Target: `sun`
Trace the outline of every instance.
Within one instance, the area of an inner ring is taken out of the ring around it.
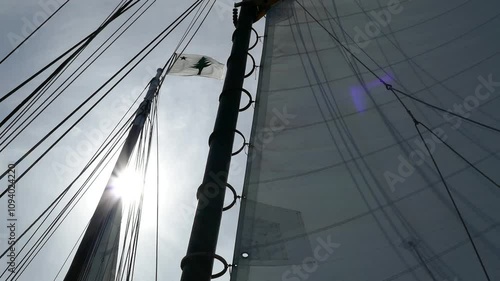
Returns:
[[[121,172],[118,176],[113,182],[113,191],[116,196],[120,197],[124,203],[130,203],[137,202],[140,198],[144,183],[143,182],[143,178],[141,174],[132,169],[127,168],[125,171]]]

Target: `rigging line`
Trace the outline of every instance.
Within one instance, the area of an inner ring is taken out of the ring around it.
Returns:
[[[422,123],[418,123],[428,130],[431,134],[435,136],[444,144],[455,154],[461,158],[464,161],[471,167],[479,173],[489,181],[497,187],[500,188],[500,185],[497,183],[490,177],[483,172],[478,168],[472,162],[468,160],[444,140],[429,128],[429,127]]]
[[[303,5],[296,0],[296,1],[304,10],[308,14],[338,43],[348,52],[352,55],[354,59],[360,63],[363,66],[378,79],[381,83],[385,85],[387,90],[391,91],[396,97],[401,104],[412,119],[418,132],[420,137],[423,142],[423,137],[417,124],[422,124],[414,117],[412,113],[396,93],[393,87],[389,84],[384,81],[372,70],[356,56],[346,47],[311,14]],[[467,233],[469,239],[474,249],[476,256],[482,267],[484,273],[488,281],[491,280],[487,272],[481,257],[479,253],[473,240],[469,230],[458,208],[446,182],[436,162],[427,145],[425,144],[429,155],[430,155],[436,169],[440,176],[441,180],[445,186],[449,196],[458,215]]]
[[[33,256],[28,264],[29,265],[34,258]],[[49,238],[50,240],[50,238],[53,234],[54,233],[50,234]],[[76,205],[81,198],[80,196],[80,199],[78,199],[77,203],[74,204]],[[71,213],[71,211],[74,207],[74,206],[72,206],[70,211]],[[65,215],[63,219],[64,221],[64,219],[69,213]],[[46,244],[44,243],[47,243],[47,241],[45,241],[42,246]],[[79,194],[75,194],[75,196],[73,197],[75,197]],[[36,252],[38,253],[41,249],[40,249]],[[70,202],[66,205],[68,205],[72,202]],[[41,238],[38,240],[43,239],[45,238]],[[62,222],[59,223],[59,224],[60,225]],[[83,192],[86,193],[86,192],[87,191]],[[56,221],[58,219],[57,217]],[[57,225],[56,229],[58,227]],[[46,234],[45,237],[47,236]],[[102,170],[101,171],[102,173]],[[24,269],[23,270],[24,272]]]
[[[179,41],[175,49],[177,49],[180,45],[183,40],[184,40],[188,33],[190,29],[190,27],[194,25],[194,23],[199,17],[205,8],[206,7],[206,3],[205,6],[199,6],[199,7],[195,14],[188,25],[188,27]]]
[[[117,148],[113,153],[113,151],[117,146],[118,141],[123,138],[126,131],[126,129],[111,147],[106,154],[100,161],[92,173],[87,178],[80,188],[63,208],[41,236],[29,250],[29,251],[21,262],[28,258],[27,264],[23,267],[23,271],[27,268],[45,245],[55,233],[59,227],[88,191],[92,185],[97,179],[119,150]],[[50,212],[47,217],[35,231],[38,231],[50,214]],[[33,237],[35,233],[33,233],[29,240]],[[96,173],[97,175],[92,179],[92,178]],[[75,202],[71,207],[70,205],[75,201]],[[26,246],[29,241],[24,244]],[[108,161],[104,164],[103,166],[104,161]],[[123,146],[124,141],[122,141]],[[96,171],[102,169],[98,172]]]
[[[101,146],[93,157],[89,162],[85,168],[90,167],[91,163],[96,160],[98,156],[97,153],[102,153],[107,146],[114,142],[111,147],[105,155],[100,161],[97,165],[94,171],[90,174],[86,180],[79,189],[73,196],[60,213],[55,219],[57,221],[61,215],[67,208],[67,206],[71,204],[91,179],[92,177],[102,164],[109,156],[112,151],[117,145],[118,141],[123,138],[127,131],[126,128],[129,127],[135,115],[138,110],[135,111],[115,134],[112,138],[113,133],[118,127],[121,122],[137,102],[149,85],[149,83],[138,96],[134,102],[124,114],[117,124],[106,138]],[[52,210],[43,221],[30,237],[23,247],[20,251],[21,252],[33,237],[47,219],[53,210]],[[73,206],[65,217],[69,214],[74,207],[80,200],[87,191],[89,187],[87,188]],[[80,177],[85,170],[81,174],[77,176],[71,185]],[[105,166],[110,162],[111,158],[109,158]],[[94,178],[90,184],[91,184],[98,178]],[[99,176],[102,170],[96,175]],[[116,150],[111,157],[116,154]],[[37,240],[44,239],[42,237]],[[52,235],[51,233],[49,240]],[[109,142],[107,143],[108,138]]]
[[[212,4],[202,20],[197,28],[193,34],[179,54],[180,55],[176,56],[176,52],[185,38],[183,38],[174,51],[172,55],[166,62],[163,68],[165,71],[165,75],[163,76],[166,76],[175,63],[180,57],[180,56],[185,50],[189,45],[196,35],[209,14],[217,1],[213,0]],[[193,28],[191,26],[185,33],[186,37],[187,37],[188,32]],[[208,5],[208,1],[204,8],[205,10]],[[163,81],[163,79],[160,85],[160,86],[160,88]],[[201,12],[199,16],[198,19],[201,15]]]
[[[77,58],[82,51],[75,57],[72,60],[58,75],[49,81],[29,102],[26,106],[24,106],[14,119],[7,125],[1,133],[0,138],[5,138],[0,144],[1,145],[8,141],[8,143],[2,148],[0,150],[1,153],[21,132],[25,130],[23,129],[15,135],[15,133],[20,127],[24,126],[24,128],[31,124],[33,120],[30,122],[26,123],[27,119],[29,119],[47,100],[53,96],[53,94],[48,97],[24,120],[20,121],[40,99],[56,81],[70,66]],[[18,126],[13,129],[17,122]],[[14,137],[9,142],[9,140],[13,135]]]
[[[200,6],[198,10],[193,17],[191,21],[188,25],[188,27],[179,41],[179,42],[174,50],[177,50],[182,43],[185,39],[197,20],[198,20],[201,15],[206,8],[209,2],[208,0],[205,5],[206,6]]]
[[[398,99],[399,101],[405,108],[410,117],[411,118],[412,118],[414,122],[420,124],[428,130],[445,144],[449,149],[463,160],[471,167],[492,183],[497,187],[500,188],[500,185],[497,183],[490,177],[483,172],[472,163],[463,156],[440,137],[436,134],[428,127],[423,123],[419,121],[415,118],[413,114],[406,106],[396,93],[394,87],[393,89],[391,85],[388,85],[387,89],[391,91]]]
[[[99,28],[99,31],[89,38],[72,54],[57,67],[38,87],[30,94],[15,107],[0,123],[0,127],[1,127],[34,96],[39,91],[50,81],[59,73],[63,70],[65,66],[69,64],[71,60],[75,57],[92,42],[103,29],[110,23],[124,13],[125,10],[127,10],[135,4],[124,9],[119,9],[104,25]]]
[[[79,54],[75,56],[71,62],[53,79],[41,89],[39,93],[37,93],[36,99],[30,101],[30,103],[27,107],[23,109],[23,113],[27,111],[27,108],[31,108],[32,105],[48,90],[63,73],[72,64],[81,53],[84,50],[81,50]],[[18,117],[9,124],[7,128],[2,131],[0,138],[4,136],[6,133],[14,124],[14,123],[20,119],[20,117],[18,114]],[[124,0],[121,0],[121,1],[108,16],[103,22],[101,26],[112,16],[113,16],[116,10],[119,9],[121,4]],[[56,91],[62,86],[61,84],[58,89],[54,90]],[[83,64],[87,61],[89,60],[87,59]],[[48,97],[49,99],[52,95]],[[25,114],[20,114],[22,116]],[[95,52],[91,55],[95,54]],[[2,151],[1,149],[0,152]]]
[[[357,61],[368,71],[373,75],[382,83],[387,86],[387,83],[378,75],[361,60],[348,48],[335,36],[323,25],[319,22],[319,20],[310,13],[307,8],[305,8],[298,0],[294,0],[298,5],[302,7],[303,10],[313,18],[315,22],[331,36],[339,45]]]
[[[137,54],[119,70],[91,95],[74,110],[36,144],[20,158],[16,162],[14,166],[20,163],[34,150],[54,132],[61,126],[82,107],[111,81],[122,71],[138,57],[149,47],[153,45],[152,49],[150,50],[136,63],[95,103],[61,136],[57,139],[55,143],[48,148],[22,175],[15,180],[18,181],[40,160],[74,127],[103,99],[141,62],[176,28],[193,10],[197,6],[203,1],[201,0],[197,0],[175,20],[149,43]],[[0,177],[1,180],[8,173],[7,169]],[[0,194],[0,198],[4,196],[8,189],[6,189]],[[154,43],[159,37],[160,39],[155,45]],[[172,26],[174,27],[170,30],[169,30]]]
[[[431,104],[413,96],[395,88],[393,88],[393,90],[413,100],[423,104],[437,110],[448,113],[449,114],[467,121],[486,128],[500,133],[500,129],[491,126],[471,119],[458,114],[453,112]]]
[[[44,216],[46,212],[50,209],[52,205],[56,204],[56,201],[63,197],[71,187],[79,178],[93,163],[106,148],[106,147],[110,145],[113,141],[112,139],[116,137],[116,134],[124,129],[127,124],[132,121],[135,115],[138,110],[137,110],[131,115],[126,123],[122,125],[122,127],[108,143],[105,141],[110,138],[112,134],[116,129],[121,121],[131,109],[132,107],[137,101],[142,94],[146,90],[149,85],[148,84],[130,107],[115,127],[104,141],[102,145],[89,161],[79,174],[61,193],[42,213],[18,238],[11,246],[16,245],[19,240],[32,228],[34,224],[38,222],[42,216]],[[0,259],[7,253],[8,249],[7,249],[0,255]]]
[[[0,103],[2,102],[28,83],[57,62],[84,43],[89,39],[96,36],[100,32],[104,29],[105,25],[101,25],[101,26],[91,33],[84,38],[62,54],[46,65],[41,69],[10,91],[2,97],[0,99]],[[121,15],[121,13],[116,16],[109,18],[106,25],[113,21]]]
[[[178,56],[177,57],[176,53],[178,49],[184,41],[187,36],[194,25],[208,5],[209,1],[204,7],[199,9],[189,24],[188,27],[179,41],[179,42],[174,50],[172,54],[166,62],[162,69],[166,72],[165,73],[160,84],[160,88],[165,77],[173,66],[177,60],[180,55]],[[202,22],[203,23],[204,19]]]
[[[500,133],[500,129],[496,128],[468,118],[459,115],[434,105],[428,103],[393,87],[385,81],[370,68],[360,59],[347,47],[322,24],[320,23],[318,19],[311,14],[298,0],[295,0],[302,8],[305,12],[311,16],[317,24],[329,34],[339,45],[343,49],[348,53],[369,72],[373,75],[385,86],[388,91],[392,89],[397,92],[402,94],[407,97],[416,101],[424,104],[435,109],[446,112],[454,116],[458,117],[475,124],[495,131]],[[382,70],[385,72],[382,67],[375,62],[366,52],[363,48],[358,48],[366,55]],[[401,99],[396,95],[397,99],[401,101]],[[390,87],[391,89],[387,88]]]
[[[159,180],[160,182],[159,175],[159,162],[160,164],[159,155],[159,122],[158,113],[156,113],[155,116],[156,139],[156,195],[156,240],[155,263],[155,281],[159,281],[158,280],[159,248]],[[159,103],[159,96],[158,94],[157,103],[158,104]],[[156,109],[155,110],[157,111],[158,106],[159,105],[156,105]]]
[[[136,162],[135,169],[141,172],[143,178],[141,186],[141,201],[132,205],[129,212],[129,215],[127,219],[127,229],[125,230],[124,245],[120,262],[119,273],[122,277],[117,279],[123,279],[125,270],[127,271],[126,275],[128,281],[133,274],[133,271],[137,249],[137,245],[142,209],[142,200],[144,193],[144,186],[147,167],[149,160],[143,161],[145,157],[144,154],[149,159],[145,153],[146,148],[150,151],[152,138],[151,121],[147,119],[148,125],[145,125],[144,129],[141,133],[139,141],[135,149],[135,159],[131,161]],[[126,245],[128,245],[128,249],[124,250]]]
[[[26,41],[48,22],[51,18],[59,12],[70,0],[68,0],[65,2],[44,21],[33,31],[21,42],[10,52],[0,61],[0,65],[1,64],[6,60],[23,45]]]
[[[81,234],[75,243],[72,249],[68,255],[54,278],[54,280],[52,281],[56,281],[60,274],[62,270],[77,247],[82,239],[90,223],[90,221],[87,225],[83,230]]]
[[[91,181],[91,178],[95,173],[93,172],[73,197],[69,203],[61,210],[54,220],[30,249],[21,262],[21,263],[17,269],[18,271],[21,266],[22,270],[19,274],[16,280],[21,277],[22,274],[33,261],[37,256],[42,249],[48,242],[59,228],[60,226],[71,212],[76,206],[87,192],[91,186],[99,176],[105,168],[111,161],[113,156],[119,151],[115,150],[111,156],[103,166],[102,163],[105,159],[101,161],[95,169],[102,167],[95,177]],[[76,201],[71,207],[69,206],[74,200],[78,196],[80,197]],[[117,146],[115,146],[110,149],[113,149]],[[108,155],[104,156],[108,158]],[[90,181],[92,182],[88,183]]]
[[[393,221],[389,219],[389,224],[387,229],[376,216],[374,218],[384,237],[391,246],[391,248],[407,267],[411,266],[403,257],[403,255],[392,242],[389,233],[392,230],[398,237],[402,238],[404,234],[401,233],[411,231],[405,228],[402,232]],[[369,186],[368,190],[372,195],[378,191],[373,190],[378,188],[385,199],[388,199],[379,181],[374,179],[375,189],[369,182],[369,176],[376,178],[369,168],[367,174],[363,172],[363,168],[368,166],[367,162],[361,161],[362,163],[354,162],[354,169],[348,168],[349,174],[354,178],[354,174],[358,169],[361,174],[361,180],[365,185]],[[334,122],[341,137],[340,142],[349,147],[348,142],[351,141],[354,145],[353,149],[346,149],[351,158],[356,154],[360,154],[359,148],[352,142],[353,138],[343,117],[339,116]],[[328,111],[331,116],[338,116],[338,104],[332,92],[331,86],[327,82],[326,86],[319,84],[319,90],[327,106]],[[361,191],[360,187],[361,183],[357,180],[354,180],[357,189],[361,197],[369,209],[373,211],[373,209],[369,203],[365,193]],[[307,58],[310,64],[316,81],[321,80],[312,62],[308,52]],[[357,65],[349,61],[347,55],[343,54],[347,63],[351,66],[351,70],[357,74]],[[333,135],[330,126],[326,125],[329,131],[333,142],[339,150],[339,143]],[[404,225],[405,220],[398,211],[396,207],[392,209]],[[382,213],[384,217],[389,218],[388,211],[382,208]],[[320,60],[319,64],[325,79],[327,78]],[[303,37],[302,32],[299,31],[299,35],[302,40],[302,44],[306,44]],[[364,85],[363,78],[356,75],[361,84]],[[313,49],[317,49],[313,39],[312,39]],[[420,280],[413,272],[415,280]],[[332,32],[336,34],[330,21],[329,22],[333,30]],[[314,94],[317,104],[319,99]],[[380,206],[381,202],[376,199],[375,200]],[[309,22],[307,25],[309,29],[311,28]],[[343,155],[342,159],[345,163],[345,158]],[[338,26],[342,25],[339,21]],[[326,119],[324,115],[322,119]],[[329,95],[332,99],[328,98]],[[323,4],[325,10],[326,8]]]
[[[417,238],[421,236],[419,235],[411,224],[400,211],[396,206],[391,207],[395,210],[395,211],[398,217],[401,221],[403,224],[404,228],[409,234],[410,232],[412,237]],[[361,85],[365,85],[364,84],[362,77],[358,74],[361,73],[357,64],[348,59],[347,53],[346,55],[344,55],[344,56],[348,64],[353,65],[356,69],[355,73],[357,73],[358,78],[360,81]],[[344,42],[348,42],[346,35],[352,40],[354,40],[347,33],[341,23],[340,19],[337,20],[339,21],[332,20],[341,28],[343,35],[344,33]],[[379,44],[378,40],[375,40],[380,49],[383,56],[386,60],[388,66],[393,70],[393,73],[395,73],[394,69],[392,69],[392,65],[390,64],[385,52],[384,51],[383,47]],[[397,132],[393,126],[388,123],[386,124],[389,126],[389,130],[394,137],[397,138],[397,136],[402,136],[401,134]],[[355,1],[368,19],[370,20],[371,18],[366,12],[366,11],[358,1],[357,0]],[[434,275],[430,270],[429,266],[427,264],[423,264],[428,271],[429,276],[431,276],[431,278],[435,279],[433,275]],[[407,153],[409,153],[409,148],[400,147]],[[438,197],[442,200],[444,200],[441,202],[446,202],[448,201],[444,198],[441,199],[442,195],[438,195]],[[328,11],[326,10],[326,6],[323,5],[324,8],[326,13],[332,17]],[[389,41],[397,48],[397,41],[396,39],[396,43],[394,43],[390,40]],[[371,91],[364,86],[366,93],[370,92]],[[378,62],[374,61],[370,56],[370,58],[376,65],[380,67],[377,63]],[[412,272],[416,279],[420,279],[413,272]],[[332,25],[330,26],[332,29],[334,34],[336,34],[334,30]],[[431,250],[432,255],[433,255],[437,254],[435,252]],[[396,82],[399,82],[396,77],[393,77]],[[381,5],[379,0],[377,0],[377,4]],[[420,254],[420,250],[416,250],[418,254]],[[382,118],[387,121],[383,122],[387,122],[388,120],[384,117]],[[409,267],[409,264],[405,262],[406,266]],[[391,27],[389,25],[389,30],[393,31],[392,30]],[[424,242],[423,246],[425,249],[426,245]],[[372,100],[373,102],[373,98],[369,95],[368,95]],[[385,115],[381,112],[379,112],[383,116]],[[337,12],[337,16],[338,16],[338,12],[336,9],[335,12]],[[386,75],[387,71],[383,70]],[[398,255],[399,255],[399,251],[396,250]],[[416,73],[417,77],[419,77],[418,73]],[[423,177],[428,180],[426,176]],[[374,107],[378,109],[378,106]],[[377,109],[375,110],[379,111],[381,110]],[[444,267],[448,267],[445,264]],[[399,232],[398,230],[398,234],[401,235]],[[403,88],[404,90],[404,86],[402,86]],[[432,170],[432,166],[430,166],[431,168]],[[394,225],[394,227],[398,228]],[[399,51],[403,52],[402,50]],[[342,48],[341,51],[343,51]],[[369,56],[368,53],[367,56]],[[386,194],[385,197],[387,197]]]
[[[131,207],[127,221],[127,228],[125,231],[126,234],[124,238],[125,240],[123,247],[122,254],[120,262],[118,279],[121,280],[126,276],[126,280],[130,280],[131,276],[133,276],[135,265],[135,261],[137,249],[138,238],[140,227],[142,209],[142,205],[144,193],[144,186],[146,179],[146,173],[149,162],[149,157],[152,145],[151,144],[153,139],[152,135],[154,126],[152,122],[155,118],[149,119],[148,117],[143,131],[141,131],[140,140],[136,148],[135,159],[136,165],[135,169],[141,172],[143,178],[142,181],[141,200],[132,206]],[[154,104],[152,104],[152,115],[156,114],[156,103],[157,97],[155,97]],[[125,250],[126,245],[128,245],[127,250]]]
[[[32,122],[66,90],[71,85],[110,47],[148,10],[157,0],[154,0],[147,8],[140,13],[138,17],[133,20],[108,46],[96,57],[68,84],[57,94],[55,98],[51,100],[48,104],[39,111],[33,119],[26,124],[24,124],[27,119],[31,118],[36,111],[31,114],[23,123],[16,128],[16,130],[22,126],[25,126],[2,148],[0,148],[0,152],[6,149],[8,145],[18,137]],[[54,91],[40,106],[43,106],[47,100],[51,98],[76,72],[96,53],[112,38],[114,34],[115,34],[145,5],[149,0],[142,4],[116,31],[93,53],[57,88]],[[6,142],[4,140],[0,145]]]
[[[147,145],[143,146],[144,156],[139,159],[139,161],[143,160],[142,163],[142,171],[143,181],[140,200],[138,204],[137,220],[136,227],[136,231],[134,245],[133,254],[132,258],[133,258],[131,269],[131,273],[128,277],[132,279],[135,271],[135,263],[137,255],[137,249],[138,241],[140,233],[140,227],[142,220],[142,214],[144,198],[145,187],[146,177],[147,170],[150,162],[150,158],[152,145],[154,126],[155,121],[153,120],[157,118],[153,118],[148,121],[149,125],[146,129],[149,132],[145,132],[144,137],[144,142],[147,141]],[[154,101],[153,110],[153,115],[157,116],[156,115],[157,109],[157,97]],[[129,279],[127,280],[133,280]]]
[[[118,147],[118,142],[123,139],[127,131],[127,124],[131,122],[131,118],[130,118],[115,135],[110,140],[110,144],[114,142],[90,174],[77,191],[61,210],[60,210],[58,214],[44,231],[40,238],[38,238],[34,245],[30,248],[18,267],[23,266],[22,262],[36,251],[35,255],[30,260],[26,266],[27,267],[36,256],[43,246],[45,245],[69,214],[83,197],[91,186],[97,179],[104,169],[118,152],[115,148]],[[22,252],[29,242],[39,230],[55,209],[55,207],[48,213],[46,217],[32,234],[28,240],[18,253]],[[98,169],[101,169],[98,173]],[[44,243],[43,240],[47,240]],[[103,165],[106,160],[107,162]]]
[[[211,5],[209,9],[193,34],[184,47],[181,51],[180,54],[182,54],[189,45],[194,38],[210,13],[213,8],[215,3],[216,3],[216,0],[214,0]],[[178,60],[179,56],[175,59],[174,63]],[[204,9],[208,6],[209,2],[208,1]],[[201,14],[200,15],[201,17]],[[191,31],[191,28],[190,29]],[[177,52],[177,49],[176,50]]]
[[[376,64],[380,67],[374,59],[372,58],[365,52],[366,55]],[[339,26],[344,32],[344,29],[339,22],[336,22]],[[395,43],[390,40],[389,40],[393,45],[397,47]],[[489,152],[487,149],[478,144],[479,146]],[[464,136],[472,141],[468,136],[464,134]],[[363,9],[359,3],[358,4],[358,6],[362,9]],[[419,68],[425,72],[425,69],[424,71],[421,67]],[[328,15],[329,13],[329,12],[325,10],[327,13]],[[345,37],[345,42],[347,42],[347,40]],[[457,196],[461,194],[459,193],[457,193]],[[403,52],[403,54],[405,53],[401,50],[399,51]],[[368,15],[366,16],[369,18],[370,18]],[[351,36],[350,38],[352,40],[353,40]],[[386,73],[387,73],[385,70],[383,71]],[[326,10],[326,8],[324,5],[323,8],[324,6]],[[355,1],[358,2],[359,2],[360,1]],[[330,17],[332,17],[331,14]],[[417,75],[418,77],[418,72]],[[460,154],[459,156],[461,156]],[[366,12],[365,13],[366,15]],[[451,93],[451,90],[450,91]],[[475,169],[475,166],[474,167]]]
[[[17,269],[24,266],[25,259],[32,256],[25,268],[26,268],[37,255],[41,249],[49,240],[62,222],[61,219],[64,220],[87,192],[90,187],[111,160],[118,150],[113,151],[117,146],[119,140],[123,138],[126,132],[126,125],[133,119],[129,117],[129,121],[123,125],[123,126],[110,141],[109,144],[114,142],[94,169],[81,186],[50,224],[41,236],[29,250],[25,257],[22,259],[20,264]],[[62,200],[61,198],[34,231],[19,252],[18,255],[20,254],[39,230]],[[85,172],[83,171],[70,185],[72,186],[77,179]],[[65,212],[75,200],[76,202],[69,210],[69,212]],[[59,225],[55,227],[55,231],[51,231],[54,227],[59,221]],[[6,268],[0,277],[3,276],[8,268]],[[98,173],[97,170],[102,166],[103,167]],[[41,242],[48,237],[48,238],[45,242]],[[35,255],[32,257],[34,251],[36,251]],[[35,250],[38,246],[39,250]],[[92,178],[97,173],[96,177]],[[105,146],[101,152],[106,148]],[[95,156],[94,160],[98,158]],[[103,165],[104,161],[107,163]],[[89,162],[88,167],[91,166]],[[52,233],[49,234],[50,230]],[[79,195],[80,197],[76,199]],[[112,139],[116,138],[116,140]]]
[[[391,40],[386,36],[389,42],[400,51],[403,56],[408,60],[410,65],[414,71],[415,75],[420,78],[421,82],[424,86],[428,87],[422,80],[420,76],[414,69],[414,65],[416,66],[426,74],[434,80],[440,82],[431,75],[431,74],[426,71],[417,63],[413,61],[413,59],[408,57],[397,43],[397,39]],[[386,74],[389,75],[366,51],[358,46],[359,49],[362,50],[365,55]],[[403,90],[396,90],[406,96],[410,98],[415,100],[415,98],[411,95],[405,93],[402,91],[407,89],[403,85]],[[437,83],[439,84],[456,96],[460,97],[451,90],[445,86],[441,83]],[[467,1],[447,11],[448,12],[462,6],[470,0]],[[481,126],[485,125],[472,120],[468,120],[471,122]],[[358,2],[360,1],[356,0],[356,2],[361,9],[363,10],[362,6]],[[353,39],[350,35],[349,38],[357,45],[358,45]],[[483,112],[482,113],[491,118],[494,119],[493,117]],[[490,129],[496,130],[500,132],[498,129],[490,127]],[[370,20],[372,18],[365,12],[365,13]],[[426,105],[433,107],[437,107],[430,104]],[[444,110],[441,107],[440,110]],[[389,29],[391,29],[390,26],[389,24]],[[385,33],[382,31],[383,35]]]
[[[449,187],[435,159],[433,154],[432,154],[428,145],[424,140],[422,133],[417,125],[424,125],[415,119],[413,119],[415,127],[418,133],[420,138],[424,143],[427,151],[431,158],[437,172],[449,196],[455,210],[459,218],[461,223],[465,230],[469,240],[470,241],[476,256],[486,277],[488,281],[492,281],[487,271],[481,256],[465,221],[458,207]]]
[[[399,102],[404,108],[410,117],[414,120],[416,119],[405,103],[401,99],[395,92],[400,93],[407,97],[423,103],[436,109],[447,112],[453,115],[476,124],[498,132],[500,132],[500,130],[496,128],[489,126],[473,120],[459,115],[449,111],[430,104],[405,93],[402,91],[395,88],[390,84],[389,84],[382,79],[360,59],[353,53],[343,44],[341,43],[339,39],[335,36],[320,23],[301,3],[296,0],[297,3],[302,7],[304,11],[312,17],[316,22],[318,24],[344,49],[357,61],[366,69],[376,77],[386,88],[388,90],[392,92]],[[461,155],[457,154],[468,163],[482,175],[486,177],[489,181],[493,183],[498,187],[500,186],[489,177],[482,172],[478,169]],[[445,143],[452,151],[457,152]]]
[[[88,164],[82,170],[77,176],[61,193],[37,218],[16,240],[11,246],[16,245],[21,238],[26,235],[27,232],[46,214],[51,208],[55,208],[59,202],[66,194],[73,185],[79,178],[90,166],[97,158],[103,151],[96,154],[94,159],[90,160]],[[116,145],[116,143],[106,154],[97,165],[98,167],[104,161],[103,159],[108,156],[111,151]],[[93,175],[94,175],[95,171],[93,171],[89,176],[85,182],[88,182]],[[1,259],[8,252],[7,248],[0,256]],[[34,231],[38,231],[39,227]],[[83,188],[81,186],[80,190]],[[108,162],[109,164],[109,159]]]

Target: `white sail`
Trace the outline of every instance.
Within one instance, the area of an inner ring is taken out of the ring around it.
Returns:
[[[383,281],[500,280],[500,173],[500,133],[483,125],[499,128],[500,58],[500,2],[493,0],[440,0],[400,1],[394,0],[360,1],[333,0],[291,1],[283,1],[268,14],[259,89],[246,177],[234,260],[233,281],[287,280]],[[430,104],[477,122],[473,123],[429,106]],[[387,85],[428,104],[411,99]],[[420,137],[411,114],[419,123]]]

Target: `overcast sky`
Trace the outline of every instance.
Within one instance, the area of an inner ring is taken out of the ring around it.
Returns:
[[[160,280],[178,280],[180,276],[180,262],[186,251],[194,213],[195,193],[201,181],[208,150],[208,137],[212,130],[222,81],[196,77],[167,77],[162,89],[159,108],[161,179],[160,212]],[[17,185],[17,201],[18,235],[32,222],[67,185],[89,159],[100,144],[95,137],[108,134],[111,127],[101,126],[103,121],[115,124],[124,113],[113,109],[118,104],[122,107],[130,107],[138,89],[142,89],[173,51],[188,22],[182,25],[142,63],[86,118]],[[14,161],[95,90],[194,1],[157,0],[153,7],[127,32],[6,150],[0,154],[0,167],[5,171],[7,164]],[[9,59],[0,66],[0,90],[1,96],[94,30],[118,4],[118,0],[94,0],[80,1],[72,0]],[[53,280],[90,217],[109,175],[109,168],[74,210],[19,280]],[[64,0],[8,0],[0,2],[0,58],[12,50],[16,41],[30,32],[49,14]],[[219,0],[198,35],[187,49],[186,53],[207,55],[225,63],[229,55],[231,44],[232,23],[231,0]],[[154,237],[155,217],[154,192],[150,188],[146,192],[144,216],[139,245],[136,280],[154,280]],[[239,204],[224,214],[218,250],[219,254],[231,262]],[[31,83],[5,102],[0,104],[1,119],[44,78],[46,74]],[[234,156],[229,181],[237,190],[241,190],[246,154]],[[96,39],[77,61],[82,62],[128,15],[123,16]],[[239,129],[248,137],[253,109],[240,114]],[[18,167],[17,174],[21,173],[55,138],[51,138]],[[5,231],[6,215],[5,198],[2,199],[0,214],[2,232]],[[256,75],[246,79],[245,87],[254,94],[256,85]],[[259,61],[261,44],[251,52]],[[263,22],[259,22],[255,28],[262,34]],[[2,251],[8,246],[2,235]],[[8,186],[4,178],[1,183],[2,190]],[[83,150],[89,142],[92,149]],[[70,168],[57,171],[61,165]],[[242,141],[236,137],[236,146]],[[57,280],[62,280],[65,274],[61,274]],[[221,279],[229,280],[228,274]],[[75,69],[77,62],[70,69]]]

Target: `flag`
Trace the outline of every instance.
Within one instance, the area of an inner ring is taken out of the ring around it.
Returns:
[[[212,58],[207,56],[188,54],[181,54],[168,73],[172,75],[185,76],[199,76],[206,77],[210,78],[223,79],[224,75],[224,64],[221,63]]]

